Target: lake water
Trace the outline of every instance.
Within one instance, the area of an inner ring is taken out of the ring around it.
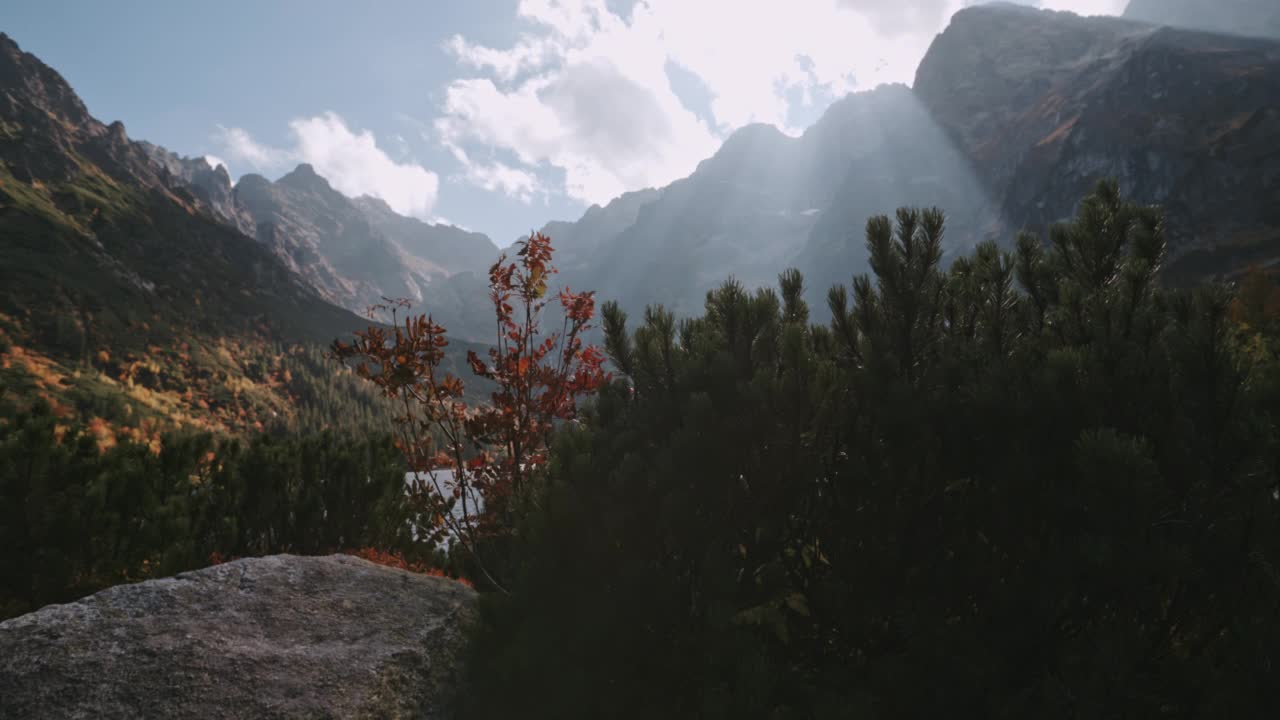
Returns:
[[[424,491],[430,490],[434,492],[434,486],[431,479],[427,473],[419,473],[407,472],[405,476],[406,494],[412,491],[416,477],[421,484]],[[434,470],[436,484],[446,493],[451,493],[455,485],[454,471],[450,469]],[[470,489],[467,494],[468,501],[467,509],[473,518],[478,509],[483,508],[483,501],[476,489]],[[453,508],[452,516],[460,523],[464,518],[463,505],[460,500]],[[441,547],[447,546],[452,538],[451,531],[442,542]],[[417,539],[416,525],[413,529],[413,538]]]

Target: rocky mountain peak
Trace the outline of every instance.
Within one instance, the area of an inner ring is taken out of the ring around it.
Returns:
[[[122,144],[128,142],[128,137],[125,126],[122,121],[116,120],[107,125],[107,137],[112,142]]]
[[[202,203],[214,217],[251,237],[254,233],[254,224],[248,213],[238,205],[229,174],[224,166],[211,167],[204,157],[183,157],[164,148],[144,141],[137,142],[154,164],[167,173],[172,184],[185,187]]]
[[[981,6],[960,11],[932,45],[919,68],[914,89],[925,106],[973,166],[1001,213],[1003,238],[1022,228],[1040,230],[1075,213],[1075,203],[1101,179],[1117,179],[1125,195],[1141,203],[1162,205],[1167,215],[1171,270],[1186,257],[1227,248],[1219,265],[1236,269],[1249,258],[1272,257],[1280,242],[1274,214],[1280,177],[1273,158],[1280,125],[1273,110],[1280,95],[1280,43],[1166,27],[1114,17],[1080,17],[1074,14],[1001,6]],[[1202,257],[1194,263],[1202,274],[1207,266]],[[1228,13],[1236,3],[1221,5]]]
[[[62,76],[30,53],[24,52],[12,38],[0,31],[0,103],[7,104],[12,110],[19,102],[38,108],[50,117],[56,118],[74,127],[82,127],[95,124],[83,103]]]
[[[752,123],[735,130],[723,143],[713,156],[701,163],[709,168],[720,167],[737,171],[747,169],[763,160],[785,154],[795,140],[785,134],[774,125],[762,123]],[[747,163],[747,167],[739,167],[743,163]]]
[[[234,187],[237,192],[251,190],[255,191],[260,188],[271,185],[271,181],[259,174],[255,173],[247,173],[239,178]]]
[[[290,175],[300,178],[309,178],[322,179],[315,170],[314,166],[308,163],[301,163],[288,175]]]
[[[308,163],[301,163],[292,171],[280,178],[277,182],[283,185],[310,192],[328,193],[335,192],[328,180],[318,174],[313,166]]]
[[[377,197],[365,194],[352,199],[356,205],[367,212],[388,213],[393,213],[394,211],[385,200]]]

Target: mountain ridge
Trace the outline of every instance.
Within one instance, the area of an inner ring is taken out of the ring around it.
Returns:
[[[1280,58],[1275,42],[1176,29],[1125,18],[1087,17],[1003,3],[961,9],[932,43],[911,86],[887,85],[841,97],[798,137],[761,124],[740,128],[687,177],[588,208],[576,220],[547,222],[565,285],[597,290],[633,313],[658,302],[682,315],[697,311],[707,290],[731,276],[749,287],[772,286],[780,269],[796,265],[804,274],[815,321],[825,318],[824,290],[868,269],[862,229],[868,217],[904,206],[937,205],[948,213],[947,255],[955,255],[990,237],[1007,244],[1022,229],[1039,230],[1074,213],[1074,202],[1103,177],[1119,178],[1123,191],[1143,203],[1165,205],[1169,221],[1170,277],[1188,280],[1230,273],[1280,255],[1279,180],[1270,162],[1278,136]],[[274,181],[250,173],[232,186],[225,169],[128,139],[122,125],[96,123],[54,70],[32,68],[8,81],[36,99],[0,129],[9,136],[25,127],[42,127],[44,152],[13,159],[5,166],[23,178],[58,178],[74,170],[77,156],[102,164],[112,182],[139,186],[192,214],[207,214],[268,248],[294,277],[329,301],[357,311],[386,297],[407,297],[459,337],[483,342],[493,332],[484,277],[499,249],[484,235],[401,216],[375,197],[347,198],[305,163]],[[53,214],[72,214],[96,189],[62,196]]]
[[[1076,201],[1101,178],[1118,178],[1125,193],[1140,203],[1162,205],[1167,217],[1170,246],[1169,279],[1181,282],[1239,271],[1252,262],[1266,262],[1280,254],[1280,225],[1273,209],[1280,201],[1280,178],[1274,160],[1280,132],[1280,43],[1147,24],[1119,18],[1085,18],[1061,13],[1013,11],[994,5],[961,10],[927,53],[917,73],[916,92],[974,166],[1000,210],[1004,238],[1023,229],[1040,230],[1074,213]],[[974,52],[972,39],[996,37]]]
[[[375,411],[354,381],[323,360],[316,348],[367,325],[367,321],[324,300],[257,241],[219,219],[191,188],[154,160],[154,148],[130,140],[121,123],[104,124],[93,118],[64,78],[6,36],[0,36],[0,400],[47,401],[58,416],[96,423],[101,444],[125,434],[154,441],[160,429],[175,424],[228,432],[247,431],[275,423],[298,423],[311,404],[341,393],[348,418],[329,416],[327,423],[368,417]]]
[[[330,301],[357,312],[384,302],[384,298],[408,298],[419,310],[428,305],[453,305],[454,276],[483,274],[497,257],[498,250],[487,236],[441,225],[433,225],[395,213],[384,202],[348,197],[336,189],[305,162],[273,183],[260,175],[244,175],[235,187],[236,202],[254,221],[257,239]],[[459,315],[445,312],[444,317],[455,322],[449,328],[460,336],[475,338],[474,323],[461,321]]]

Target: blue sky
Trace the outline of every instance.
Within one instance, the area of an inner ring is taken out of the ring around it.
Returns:
[[[385,0],[360,4],[335,0],[224,0],[220,2],[52,0],[6,0],[0,7],[0,28],[65,76],[99,120],[123,120],[129,133],[185,155],[211,155],[226,163],[234,177],[253,171],[275,178],[306,160],[346,194],[378,194],[403,213],[450,222],[489,234],[500,246],[551,219],[575,219],[590,203],[685,176],[733,130],[748,122],[769,122],[798,133],[841,95],[887,81],[909,82],[919,58],[951,13],[970,0],[640,0]],[[1091,13],[1119,12],[1124,0],[1042,0],[1045,5]]]

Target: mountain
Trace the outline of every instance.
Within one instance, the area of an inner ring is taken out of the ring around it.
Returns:
[[[225,166],[212,167],[204,158],[183,157],[164,148],[144,141],[139,141],[138,145],[145,151],[152,161],[170,174],[173,183],[184,184],[201,200],[214,216],[249,236],[254,236],[256,229],[252,217],[237,202],[229,174]]]
[[[354,199],[354,204],[362,212],[373,231],[382,234],[410,256],[426,262],[443,274],[450,275],[466,272],[485,273],[498,256],[498,248],[486,235],[461,229],[453,225],[432,224],[396,213],[385,201],[367,195]]]
[[[795,138],[767,125],[750,125],[733,133],[714,156],[700,163],[690,176],[661,189],[629,193],[603,207],[591,207],[577,223],[549,223],[544,229],[559,250],[563,279],[575,287],[598,288],[602,297],[619,300],[633,314],[655,302],[684,315],[700,308],[706,291],[732,276],[749,287],[775,284],[779,271],[793,265],[804,271],[816,316],[824,315],[826,288],[866,269],[863,230],[867,217],[908,205],[939,205],[952,214],[949,247],[956,251],[982,238],[984,202],[965,163],[906,86],[894,85],[851,95],[833,105],[816,124]]]
[[[832,106],[811,132],[819,133],[818,148],[843,147],[850,149],[836,182],[801,251],[791,263],[803,271],[818,317],[825,317],[825,292],[835,283],[849,284],[852,274],[867,271],[864,230],[867,218],[906,206],[943,208],[947,219],[946,249],[949,257],[966,252],[978,242],[998,232],[991,203],[969,163],[911,90],[898,84],[847,97]]]
[[[1280,38],[1280,4],[1272,0],[1130,0],[1124,14],[1125,18],[1157,24],[1204,30],[1219,33],[1246,36]]]
[[[337,191],[307,163],[273,182],[257,174],[243,176],[235,187],[235,201],[252,218],[258,240],[329,301],[360,313],[387,298],[408,298],[416,309],[430,312],[458,337],[471,338],[488,332],[492,324],[491,310],[478,317],[488,299],[481,278],[499,253],[488,237],[450,226],[434,225],[396,214],[384,202],[368,197],[352,199]]]
[[[155,148],[129,139],[121,123],[106,125],[93,118],[63,77],[0,33],[0,401],[43,396],[61,414],[78,415],[133,432],[175,419],[202,427],[242,429],[299,417],[305,398],[338,393],[339,373],[313,349],[368,323],[327,302],[260,243],[217,217],[216,199],[154,159]],[[349,379],[341,396],[355,404],[359,397]]]
[[[1118,178],[1124,193],[1136,201],[1165,207],[1170,244],[1169,278],[1189,281],[1280,257],[1280,43],[1155,26],[1114,18],[1088,18],[1009,5],[990,5],[961,10],[932,45],[918,69],[913,90],[966,157],[997,207],[1004,238],[1022,228],[1039,229],[1073,214],[1077,202],[1100,178]]]
[[[748,286],[773,285],[779,269],[793,265],[803,272],[816,319],[825,317],[825,288],[867,269],[862,230],[868,217],[904,206],[939,206],[948,214],[947,253],[952,256],[989,237],[1008,244],[1023,229],[1039,230],[1074,213],[1076,203],[1103,177],[1118,178],[1126,195],[1167,208],[1171,246],[1169,278],[1181,282],[1227,272],[1280,256],[1280,163],[1276,162],[1280,76],[1276,42],[1170,28],[1113,17],[1090,17],[998,3],[961,10],[930,47],[911,88],[895,84],[849,95],[831,106],[817,123],[795,138],[763,124],[741,128],[689,176],[660,189],[625,195],[603,207],[593,206],[576,222],[551,222],[542,229],[555,240],[565,282],[596,289],[634,313],[657,301],[682,314],[698,309],[705,291],[732,275]],[[1221,5],[1224,18],[1245,17],[1255,3],[1235,0]],[[1265,3],[1258,11],[1280,9],[1280,3]]]
[[[732,275],[748,286],[774,285],[778,271],[792,265],[804,272],[815,321],[824,319],[826,287],[867,269],[863,236],[866,217],[905,206],[939,206],[948,214],[947,253],[952,257],[988,237],[1007,243],[1022,229],[1040,230],[1073,214],[1076,204],[1100,178],[1117,177],[1127,197],[1166,208],[1170,245],[1167,278],[1181,283],[1280,258],[1280,42],[1170,27],[1125,18],[1089,17],[994,3],[961,10],[930,47],[911,86],[888,85],[842,98],[798,137],[761,124],[741,128],[686,178],[589,208],[577,221],[548,222],[563,283],[618,300],[632,313],[658,302],[683,315],[698,310],[707,290]],[[332,303],[357,311],[386,297],[408,297],[461,339],[484,341],[493,331],[484,276],[498,249],[483,235],[400,216],[378,199],[345,197],[306,164],[276,181],[248,174],[233,187],[224,169],[128,139],[122,126],[97,123],[61,78],[7,41],[0,77],[7,91],[0,117],[5,205],[0,215],[14,239],[3,247],[7,317],[30,313],[39,292],[55,295],[54,308],[138,304],[97,299],[145,297],[168,317],[199,300],[193,329],[214,336],[229,322],[306,324],[314,338],[338,321]],[[36,222],[46,222],[57,241],[33,243]],[[1240,0],[1222,6],[1224,17],[1237,17],[1250,3]],[[54,335],[69,322],[38,313]],[[1156,20],[1182,23],[1172,2]],[[1136,0],[1129,16],[1153,20]]]
[[[215,220],[194,193],[152,162],[147,148],[129,139],[121,122],[104,125],[93,118],[61,76],[0,34],[0,231],[5,309],[24,315],[49,312],[62,303],[106,310],[128,305],[116,319],[123,327],[154,314],[165,315],[180,308],[184,323],[214,332],[269,320],[287,337],[319,339],[351,326],[354,316],[324,302],[253,240]]]
[[[642,190],[625,193],[604,206],[593,204],[578,221],[552,221],[543,226],[539,232],[552,238],[556,254],[556,264],[564,271],[579,271],[600,247],[602,242],[619,234],[635,222],[642,207],[658,199],[662,194],[660,190],[650,188]]]
[[[235,198],[252,219],[257,229],[257,239],[329,301],[357,312],[382,301],[383,297],[420,299],[422,285],[427,283],[431,274],[442,270],[428,262],[409,256],[382,234],[374,231],[365,215],[354,202],[337,191],[309,165],[303,164],[274,183],[259,175],[253,174],[242,177],[235,187]]]

